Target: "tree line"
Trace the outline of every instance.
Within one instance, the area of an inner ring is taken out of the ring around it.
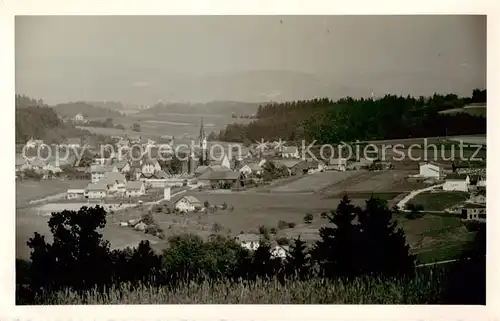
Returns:
[[[111,250],[108,242],[104,240],[98,229],[105,227],[107,212],[101,207],[88,208],[83,206],[80,210],[53,213],[48,223],[54,241],[50,244],[38,232],[27,242],[31,250],[31,261],[16,261],[17,304],[32,304],[58,290],[70,289],[81,292],[91,290],[103,291],[111,286],[122,284],[162,286],[172,289],[184,282],[222,281],[233,282],[252,282],[256,280],[277,279],[283,284],[289,280],[326,279],[339,278],[347,280],[368,276],[379,278],[412,278],[415,272],[415,257],[410,253],[404,233],[393,219],[394,210],[389,208],[386,202],[373,197],[367,200],[364,208],[352,205],[346,194],[335,210],[325,214],[331,224],[320,229],[320,239],[309,249],[301,238],[294,239],[285,260],[271,256],[271,245],[263,239],[256,251],[249,251],[241,246],[233,239],[213,234],[208,242],[194,235],[183,235],[171,237],[167,248],[158,254],[153,251],[148,241],[142,241],[135,249]],[[485,239],[481,239],[475,253],[485,254]],[[454,277],[461,278],[468,271],[459,273]],[[477,282],[479,274],[471,277]],[[481,292],[474,292],[475,300]],[[474,293],[469,289],[468,295]]]
[[[46,144],[57,143],[62,143],[67,138],[80,136],[84,134],[88,134],[88,132],[76,128],[71,124],[63,123],[54,110],[46,105],[40,100],[31,99],[25,96],[16,95],[15,135],[16,143],[24,144],[29,138],[42,139]]]
[[[219,132],[217,139],[223,141],[241,142],[246,141],[274,140],[283,139],[289,141],[303,140],[310,141],[315,140],[319,143],[336,143],[343,141],[387,139],[473,134],[486,134],[486,121],[485,117],[471,115],[464,113],[460,113],[452,115],[439,113],[440,111],[453,108],[459,108],[471,103],[486,102],[486,90],[474,89],[471,97],[459,97],[453,94],[442,95],[437,93],[430,97],[419,97],[388,95],[378,99],[366,98],[355,99],[348,97],[333,101],[328,98],[267,104],[259,106],[257,113],[257,119],[247,124],[230,124]]]

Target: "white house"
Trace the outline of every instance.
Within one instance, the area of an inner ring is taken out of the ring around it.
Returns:
[[[239,171],[244,174],[246,175],[253,174],[261,174],[262,170],[262,167],[257,163],[250,163],[241,167]]]
[[[182,212],[191,212],[195,210],[196,207],[201,208],[202,206],[201,202],[195,197],[191,196],[183,196],[182,198],[177,201],[176,201],[174,205],[176,209],[180,210]]]
[[[423,163],[419,164],[419,176],[427,178],[434,178],[439,179],[442,175],[442,169],[439,165],[434,163],[426,162],[427,163]]]
[[[246,249],[251,251],[255,251],[260,245],[260,239],[259,235],[253,234],[238,234],[240,235],[236,236],[236,240],[239,242],[242,247]]]
[[[107,171],[107,170],[106,166],[102,165],[91,165],[91,170],[90,168],[91,174],[91,181],[92,183],[96,183],[102,179],[103,179],[105,174]]]
[[[244,248],[248,250],[253,251],[257,250],[260,245],[260,242],[258,241],[244,241],[239,244]]]
[[[119,190],[124,191],[127,183],[125,176],[121,173],[117,172],[106,172],[101,182],[107,185],[109,191],[112,192],[121,191]]]
[[[66,197],[68,200],[73,199],[80,199],[84,198],[85,194],[85,189],[68,189],[66,194],[68,195]]]
[[[80,122],[80,123],[85,121],[85,117],[80,113],[78,113],[78,114],[74,116],[74,121],[76,122]]]
[[[125,190],[126,190],[126,196],[129,197],[136,197],[140,196],[145,195],[145,185],[143,182],[139,181],[131,181],[127,182]]]
[[[446,191],[460,191],[467,192],[468,190],[468,186],[470,182],[470,179],[468,175],[460,174],[450,174],[446,176],[446,180],[443,186],[443,190]]]
[[[107,195],[108,188],[107,188],[106,184],[104,184],[99,182],[97,183],[89,183],[86,188],[84,194],[85,197],[91,199],[101,199],[106,197]]]
[[[282,157],[285,158],[296,158],[296,159],[300,158],[299,152],[297,147],[293,146],[289,146],[291,147],[284,147],[281,153]]]
[[[278,245],[273,248],[272,247],[271,253],[272,257],[277,258],[285,259],[286,258],[289,251],[289,247],[287,246],[282,246]]]

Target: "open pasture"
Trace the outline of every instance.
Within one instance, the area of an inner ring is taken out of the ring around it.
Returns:
[[[324,188],[333,184],[336,184],[350,178],[362,173],[359,171],[345,171],[343,172],[330,171],[326,172],[322,172],[311,174],[306,175],[296,180],[291,181],[290,183],[273,188],[269,191],[278,193],[281,192],[289,193],[306,192],[316,192]]]
[[[30,201],[42,199],[46,197],[65,192],[69,189],[80,189],[85,187],[90,182],[86,180],[40,180],[42,181],[27,180],[21,181],[17,179],[15,184],[16,190],[16,207],[26,205]]]

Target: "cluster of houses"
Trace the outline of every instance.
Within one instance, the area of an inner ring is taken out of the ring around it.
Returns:
[[[458,171],[447,172],[440,164],[432,162],[426,162],[420,164],[418,177],[421,177],[438,181],[444,181],[442,189],[444,191],[455,192],[466,192],[470,194],[469,198],[461,210],[462,218],[469,220],[473,220],[482,221],[486,219],[486,175],[484,168],[478,169],[461,169]]]

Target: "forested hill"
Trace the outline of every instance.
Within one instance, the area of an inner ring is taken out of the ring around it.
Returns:
[[[150,115],[154,114],[155,115],[162,113],[175,113],[198,114],[202,113],[219,114],[226,114],[229,116],[233,113],[250,115],[257,112],[257,108],[259,107],[259,103],[240,102],[232,101],[211,101],[213,102],[201,103],[157,103],[150,108],[142,111],[138,114]]]
[[[302,140],[311,141],[315,140],[319,143],[336,143],[343,141],[389,139],[416,137],[429,137],[451,135],[474,134],[486,134],[486,118],[462,113],[453,115],[439,114],[442,110],[462,107],[467,104],[486,101],[486,90],[474,90],[472,97],[460,98],[453,94],[443,95],[435,94],[431,97],[421,97],[417,98],[388,95],[378,99],[362,99],[344,98],[334,102],[328,99],[319,99],[270,104],[259,106],[257,113],[257,119],[246,125],[240,124],[230,124],[218,134],[218,140],[238,142],[282,139],[288,141]]]
[[[23,144],[31,138],[39,139],[43,139],[45,143],[60,143],[69,137],[77,137],[86,132],[76,128],[71,124],[64,124],[53,109],[44,104],[42,100],[37,100],[24,96],[16,95],[15,139],[17,143]]]
[[[93,118],[110,118],[117,117],[121,116],[121,113],[117,111],[109,109],[110,108],[97,107],[85,102],[69,102],[67,103],[59,104],[53,107],[56,112],[61,116],[65,118],[69,118],[73,117],[79,113],[86,117]]]

